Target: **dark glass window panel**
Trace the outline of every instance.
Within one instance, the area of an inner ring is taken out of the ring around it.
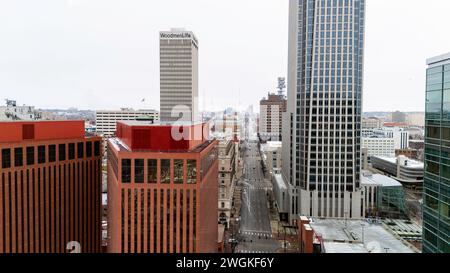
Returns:
[[[73,143],[69,143],[68,146],[68,154],[69,158],[67,159],[71,160],[75,159],[75,144]]]
[[[2,149],[2,168],[10,168],[11,166],[11,150],[9,149]]]
[[[56,160],[56,145],[50,145],[48,146],[49,162],[55,162]]]
[[[22,167],[23,165],[23,148],[15,148],[14,151],[14,162],[15,160],[14,166],[17,167]]]
[[[131,183],[131,159],[122,159],[122,168],[121,173],[122,183]]]
[[[162,159],[161,162],[161,183],[170,183],[170,159]]]
[[[27,165],[34,165],[35,161],[35,148],[33,147],[27,147],[26,150],[27,156],[26,154],[27,160],[26,158],[27,162]]]
[[[38,164],[42,164],[46,162],[46,151],[45,146],[38,146]]]
[[[59,144],[58,150],[59,156],[59,161],[65,161],[66,159],[66,145],[64,144]]]
[[[78,159],[80,159],[84,157],[84,144],[83,142],[79,142],[78,144],[77,142],[77,155]]]
[[[157,160],[155,159],[149,159],[147,163],[148,167],[148,171],[147,169],[148,175],[148,183],[157,183]]]
[[[144,159],[136,159],[134,160],[135,164],[135,183],[143,183],[144,181]]]

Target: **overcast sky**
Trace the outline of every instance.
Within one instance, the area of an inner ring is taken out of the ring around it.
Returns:
[[[41,108],[113,109],[122,107],[149,108],[159,109],[159,31],[179,26],[194,31],[199,40],[200,48],[200,107],[215,110],[228,106],[239,107],[255,104],[270,91],[275,91],[277,77],[286,75],[287,57],[288,0],[56,0],[0,0],[0,101],[8,98],[17,100],[19,104],[34,105]],[[450,0],[367,0],[364,111],[424,111],[425,66],[426,58],[450,52]]]

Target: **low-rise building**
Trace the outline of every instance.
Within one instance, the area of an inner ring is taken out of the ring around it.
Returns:
[[[372,129],[379,128],[382,126],[383,122],[381,119],[374,117],[370,117],[372,118],[363,118],[362,121],[362,128],[365,129]]]
[[[223,225],[228,228],[231,215],[232,204],[236,178],[236,165],[237,153],[235,147],[235,143],[230,140],[221,140],[218,145],[219,153],[219,162],[218,181],[219,185],[218,208],[218,215],[219,223]]]
[[[272,185],[273,193],[275,204],[279,214],[280,221],[284,221],[287,222],[288,220],[289,208],[289,199],[288,201],[289,194],[289,190],[287,185],[284,180],[280,169],[275,169],[272,175]]]
[[[396,237],[390,232],[385,227],[381,222],[345,219],[327,219],[311,218],[302,216],[298,222],[300,252],[305,253],[414,253],[419,251],[405,241]]]
[[[381,174],[373,174],[369,172],[363,172],[361,184],[364,189],[364,204],[366,215],[366,217],[383,217],[400,219],[407,217],[407,211],[405,203],[405,196],[402,184],[397,181],[396,180]]]
[[[413,188],[420,188],[423,186],[424,176],[424,163],[411,159],[409,159],[404,156],[394,157],[390,157],[374,156],[371,160],[373,168],[377,169],[391,176],[395,179],[401,183],[406,187]]]
[[[391,157],[395,155],[395,145],[394,140],[393,138],[371,137],[363,137],[362,140],[362,148],[367,148],[367,155],[370,162],[370,158],[374,156],[380,156]]]
[[[159,113],[155,110],[136,110],[127,108],[123,108],[119,110],[104,110],[96,111],[96,131],[101,134],[105,137],[111,137],[115,135],[116,131],[116,126],[118,121],[133,121],[137,120],[150,121],[156,122],[159,121]]]
[[[41,112],[36,110],[34,106],[25,106],[27,105],[19,106],[17,105],[16,101],[12,100],[6,100],[6,106],[0,106],[0,121],[33,121],[41,119]]]
[[[276,141],[271,141],[261,145],[261,152],[264,166],[266,171],[269,175],[269,178],[273,171],[275,169],[281,169],[282,161],[282,142]]]

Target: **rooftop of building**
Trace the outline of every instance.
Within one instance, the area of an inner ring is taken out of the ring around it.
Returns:
[[[278,173],[274,173],[273,176],[275,179],[276,184],[277,182],[277,189],[282,190],[287,190],[287,186],[283,179],[282,174]]]
[[[415,253],[412,249],[405,245],[402,241],[398,239],[381,225],[381,223],[372,223],[367,221],[359,220],[331,219],[318,219],[314,218],[310,224],[316,234],[321,236],[327,253],[383,253],[387,252],[392,253]],[[364,244],[363,241],[363,228],[364,230]]]
[[[209,129],[206,123],[195,123],[187,122],[183,123],[175,122],[162,122],[140,121],[120,121],[117,123],[116,136],[118,136],[110,141],[110,142],[116,150],[127,152],[163,152],[182,153],[187,152],[196,153],[200,152],[216,140],[209,137]]]
[[[273,151],[279,148],[282,148],[282,142],[280,141],[269,141],[261,145],[261,150],[264,151]]]
[[[0,122],[0,142],[6,143],[28,141],[40,141],[62,139],[81,139],[87,137],[93,137],[96,135],[85,132],[85,121],[81,120],[46,121],[42,120],[37,121],[4,121]]]
[[[427,65],[431,65],[440,63],[441,62],[448,61],[450,64],[450,52],[448,53],[447,53],[440,55],[427,59]]]
[[[377,158],[392,164],[397,164],[397,159],[402,158],[405,160],[405,164],[402,164],[405,166],[412,169],[423,169],[424,167],[424,163],[419,161],[415,160],[400,156],[401,157],[391,157],[379,156],[375,156],[372,158]]]
[[[402,187],[402,184],[400,183],[396,180],[384,175],[378,174],[373,174],[369,172],[365,171],[363,171],[362,180],[362,185],[375,185],[385,187]]]

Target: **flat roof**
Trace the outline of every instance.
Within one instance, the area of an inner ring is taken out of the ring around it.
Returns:
[[[427,65],[431,66],[434,65],[439,65],[439,63],[448,61],[450,64],[450,52],[445,54],[440,55],[427,59]]]
[[[196,122],[186,121],[166,122],[155,120],[154,122],[150,121],[129,120],[125,120],[127,121],[117,121],[128,126],[148,126],[150,127],[155,126],[153,127],[162,126],[171,126],[175,127],[180,126],[190,126],[204,124],[208,124],[200,121]]]
[[[310,224],[317,235],[321,235],[324,242],[326,253],[365,253],[369,252],[374,253],[385,253],[386,251],[390,253],[414,253],[414,251],[407,246],[387,230],[380,224],[373,224],[366,221],[360,220],[330,219],[318,219],[314,218]],[[364,243],[363,245],[362,238],[363,224],[364,226]]]
[[[396,180],[384,175],[378,174],[369,174],[367,173],[362,175],[362,184],[371,185],[376,185],[384,187],[402,187],[402,184],[400,183]]]
[[[424,168],[424,163],[411,159],[408,158],[407,160],[408,162],[408,166],[406,167],[413,168]],[[395,157],[376,156],[374,156],[374,157],[385,161],[390,163],[397,164],[397,158]]]
[[[276,184],[277,182],[278,189],[287,190],[286,182],[285,184],[283,177],[282,179],[282,174],[273,174],[273,175],[275,178]]]

